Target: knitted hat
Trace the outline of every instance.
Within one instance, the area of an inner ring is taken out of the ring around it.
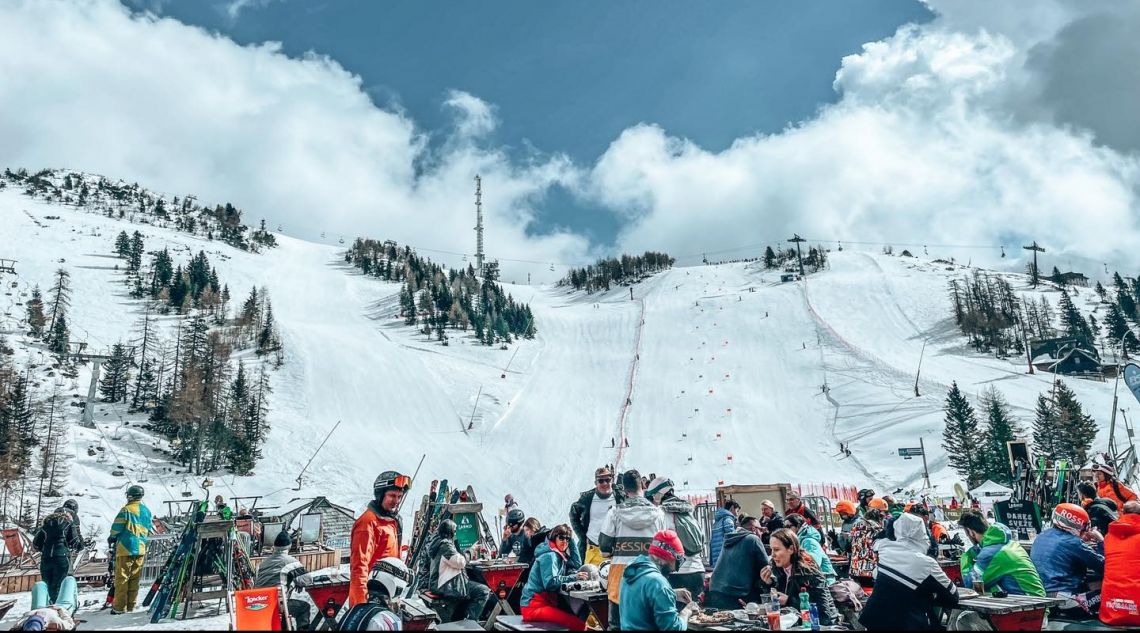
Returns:
[[[1055,507],[1052,516],[1052,523],[1056,527],[1072,534],[1078,535],[1086,529],[1089,524],[1089,515],[1084,509],[1075,504],[1067,503],[1063,503]]]
[[[671,530],[663,530],[655,534],[648,552],[651,555],[667,560],[676,562],[684,557],[684,551],[682,543],[675,531]]]
[[[646,497],[654,500],[659,503],[665,494],[673,490],[674,486],[672,481],[665,477],[656,477],[649,485],[645,493]]]
[[[274,541],[274,547],[287,547],[291,546],[292,539],[287,531],[282,530],[276,537]]]

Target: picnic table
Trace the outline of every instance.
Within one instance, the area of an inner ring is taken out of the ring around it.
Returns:
[[[974,611],[988,621],[996,631],[1030,630],[1042,630],[1047,608],[1057,601],[1053,598],[1030,596],[1009,595],[1005,597],[981,596],[961,598],[956,611]],[[951,613],[951,623],[957,617],[956,613]]]
[[[518,583],[523,573],[530,567],[526,564],[513,563],[497,559],[490,560],[479,560],[471,562],[467,567],[467,572],[469,577],[488,586],[497,599],[497,603],[488,618],[488,627],[492,626],[501,613],[508,615],[516,615],[511,608],[507,598]]]
[[[609,603],[608,594],[603,588],[593,591],[560,591],[560,595],[565,601],[571,612],[584,621],[592,614],[601,626],[602,630],[607,630],[609,626]]]

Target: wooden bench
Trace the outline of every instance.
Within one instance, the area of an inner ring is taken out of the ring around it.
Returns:
[[[1057,599],[1028,596],[1012,595],[1000,598],[989,596],[982,596],[960,599],[958,610],[974,611],[989,621],[995,630],[1002,631],[1027,630],[1042,630],[1046,610]]]
[[[558,631],[565,630],[556,624],[540,622],[536,623],[527,623],[523,622],[522,616],[507,615],[501,616],[494,622],[494,630],[507,631]]]

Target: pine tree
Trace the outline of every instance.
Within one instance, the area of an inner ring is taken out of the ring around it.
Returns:
[[[69,349],[70,335],[65,315],[61,311],[58,316],[54,319],[52,328],[46,341],[49,351],[61,356],[67,356]]]
[[[119,402],[126,399],[128,391],[129,370],[132,360],[128,350],[120,343],[115,343],[112,348],[111,358],[103,364],[103,375],[100,381],[100,391],[105,402]]]
[[[263,355],[275,350],[278,346],[277,339],[276,328],[272,312],[271,302],[266,297],[263,324],[257,338],[257,347],[256,354]]]
[[[38,339],[43,337],[45,332],[46,320],[41,292],[38,286],[33,287],[31,299],[26,303],[26,319],[29,329],[29,334],[33,337]]]
[[[1055,265],[1052,270],[1051,279],[1052,282],[1061,287],[1065,285],[1063,276],[1059,270]]]
[[[127,259],[130,254],[130,249],[131,243],[130,238],[125,231],[121,231],[116,238],[115,245],[115,252],[120,258]]]
[[[255,441],[251,441],[250,432],[251,423],[249,419],[250,409],[250,393],[244,369],[244,364],[239,364],[237,374],[231,383],[228,397],[229,431],[231,442],[228,453],[230,469],[236,473],[243,474],[248,473],[256,462],[256,453]]]
[[[1059,306],[1065,331],[1065,336],[1076,340],[1085,346],[1091,348],[1093,344],[1093,335],[1088,323],[1074,305],[1067,291],[1062,288]]]
[[[1095,291],[1102,301],[1106,301],[1106,290],[1099,280],[1097,282],[1095,287]]]
[[[985,446],[984,455],[985,463],[985,477],[998,483],[1007,484],[1013,482],[1008,456],[1007,442],[1015,440],[1019,432],[1017,424],[1003,395],[991,385],[981,396],[980,408],[986,414],[986,425],[983,435]]]
[[[765,268],[770,270],[775,268],[778,266],[778,262],[776,254],[771,246],[767,246],[763,256],[763,263]]]
[[[243,305],[239,314],[238,324],[244,326],[257,326],[260,319],[260,301],[258,295],[258,291],[256,287],[251,287],[250,293]]]
[[[131,238],[130,249],[128,257],[128,272],[137,273],[140,269],[142,258],[144,251],[144,245],[142,236],[139,231],[134,231]]]
[[[1117,303],[1110,303],[1108,307],[1108,313],[1105,318],[1105,324],[1110,343],[1115,354],[1122,338],[1125,351],[1137,351],[1140,347],[1136,335],[1128,336],[1130,329],[1123,313],[1120,307]]]
[[[981,483],[981,478],[984,473],[984,464],[979,440],[978,424],[974,410],[954,381],[947,395],[945,409],[945,428],[943,432],[943,447],[947,453],[949,464],[966,480],[970,489]]]
[[[50,316],[50,322],[48,328],[48,332],[56,333],[56,321],[65,314],[66,310],[70,307],[70,299],[71,295],[70,284],[70,275],[65,269],[61,268],[55,272],[55,283],[49,291],[51,299],[49,306]]]
[[[1088,452],[1096,437],[1098,429],[1094,419],[1089,415],[1085,414],[1082,406],[1074,394],[1063,381],[1058,380],[1056,387],[1055,406],[1058,424],[1062,435],[1062,442],[1058,445],[1057,458],[1067,459],[1073,464],[1085,464],[1088,458]]]
[[[1037,454],[1044,456],[1051,460],[1055,461],[1061,453],[1064,438],[1059,422],[1059,417],[1052,402],[1044,394],[1040,394],[1037,400],[1035,415],[1032,431],[1034,447]]]

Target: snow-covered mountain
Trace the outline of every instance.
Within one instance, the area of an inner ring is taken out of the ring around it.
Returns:
[[[896,450],[925,441],[933,483],[948,495],[957,480],[940,448],[945,392],[953,380],[972,398],[990,384],[998,387],[1028,429],[1036,396],[1051,387],[1052,374],[1027,375],[1023,356],[1001,360],[971,351],[952,320],[946,282],[969,273],[964,267],[848,249],[830,255],[830,269],[789,284],[755,262],[675,268],[636,285],[592,296],[555,286],[504,286],[516,299],[531,304],[538,335],[503,349],[478,345],[470,335],[454,334],[444,347],[398,319],[400,286],[364,276],[344,262],[343,249],[276,235],[278,246],[254,252],[125,215],[90,212],[10,186],[0,191],[0,258],[16,259],[16,274],[0,275],[4,288],[0,331],[15,350],[15,367],[35,363],[34,380],[41,395],[59,378],[41,345],[24,336],[23,306],[33,285],[49,288],[53,271],[64,266],[72,275],[74,294],[69,314],[73,335],[97,351],[130,339],[143,302],[130,298],[113,244],[119,230],[140,231],[151,251],[167,246],[183,260],[203,249],[232,288],[268,287],[285,350],[284,365],[271,375],[270,434],[253,476],[214,475],[215,493],[264,496],[263,506],[321,494],[358,509],[371,497],[371,480],[383,469],[411,472],[427,454],[411,497],[417,501],[433,477],[472,485],[490,507],[511,492],[525,510],[549,524],[565,521],[569,504],[592,483],[592,469],[607,462],[669,476],[688,494],[709,494],[718,483],[786,482],[870,486],[882,491],[921,483],[922,460],[902,460]],[[164,444],[140,426],[145,416],[127,413],[124,405],[98,405],[95,430],[77,426],[80,409],[66,406],[74,457],[68,494],[79,496],[85,522],[105,530],[129,482],[145,481],[151,506],[197,489],[196,478],[181,473],[155,449]],[[1105,447],[1113,383],[1066,380],[1101,426],[1094,449]],[[61,382],[65,393],[85,400],[89,367]],[[299,490],[295,479],[337,421],[341,424],[305,472]],[[1074,300],[1085,312],[1097,307],[1094,292],[1080,288]],[[1031,292],[1023,275],[1006,274],[1019,292]],[[914,392],[915,374],[925,341],[918,398]],[[179,320],[171,314],[160,321],[168,336]],[[851,445],[851,457],[840,456],[839,442]],[[409,518],[418,501],[404,507]]]

